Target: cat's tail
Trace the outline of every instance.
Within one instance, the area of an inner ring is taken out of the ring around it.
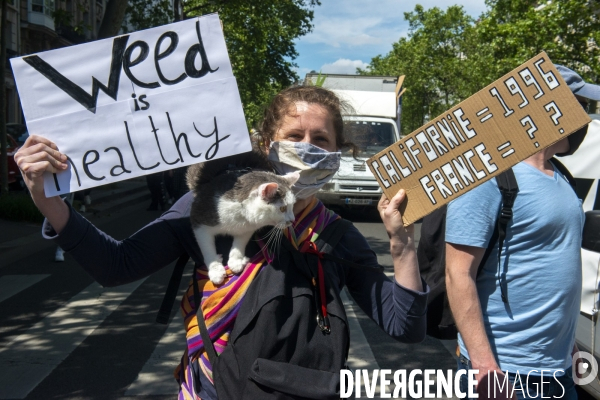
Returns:
[[[203,165],[202,163],[199,163],[190,165],[187,169],[186,176],[186,183],[190,191],[196,194],[196,189],[199,183],[199,179],[200,175]]]

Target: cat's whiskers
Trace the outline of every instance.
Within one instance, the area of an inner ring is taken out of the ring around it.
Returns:
[[[283,222],[281,222],[275,227],[277,231],[276,230],[275,244],[274,248],[278,255],[279,249],[281,246],[282,241],[284,236],[284,230],[288,228],[287,223]]]
[[[264,253],[265,249],[267,252],[269,249],[269,245],[272,243],[276,243],[279,235],[281,231],[278,227],[278,225],[276,225],[266,234],[264,238],[268,238],[265,244],[261,249]]]
[[[271,235],[272,229],[268,231],[267,231],[264,236],[261,237],[257,235],[257,237],[256,241],[260,240],[263,241],[269,237]]]
[[[277,231],[276,232],[274,244],[274,251],[277,256],[279,255],[279,249],[281,245],[281,241],[283,240],[283,235],[284,237],[283,231],[286,227],[286,223],[280,223],[273,229]]]

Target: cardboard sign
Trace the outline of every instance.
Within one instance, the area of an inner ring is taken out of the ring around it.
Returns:
[[[367,163],[388,198],[393,197],[401,187],[407,191],[407,201],[403,203],[401,211],[405,225],[411,224],[445,204],[586,125],[591,121],[545,53],[541,53],[527,62],[409,135],[369,159]]]
[[[45,176],[45,192],[48,197],[244,152],[250,151],[251,145],[236,82],[233,75],[218,14],[206,16],[99,41],[12,59],[11,62],[29,132],[52,140],[69,158],[70,169],[62,173]]]

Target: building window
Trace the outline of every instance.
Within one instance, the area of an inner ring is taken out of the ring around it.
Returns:
[[[54,0],[31,0],[31,11],[33,12],[37,12],[45,14],[49,16],[52,16],[52,12],[54,11]]]

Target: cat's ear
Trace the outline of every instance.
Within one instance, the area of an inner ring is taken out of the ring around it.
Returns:
[[[288,181],[290,185],[294,185],[298,180],[300,178],[300,174],[299,171],[293,171],[295,172],[291,172],[284,175],[282,177]]]
[[[276,193],[278,188],[278,184],[273,182],[269,183],[261,184],[258,189],[258,192],[260,196],[263,200],[268,200],[272,198]]]

